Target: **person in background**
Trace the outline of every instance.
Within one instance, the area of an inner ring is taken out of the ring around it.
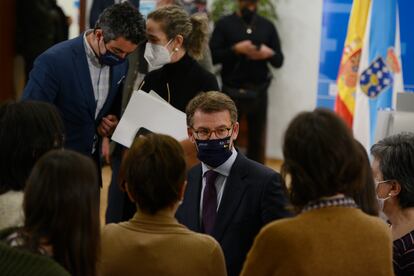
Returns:
[[[56,148],[62,148],[64,137],[63,123],[57,110],[54,106],[46,103],[27,101],[28,102],[11,103],[7,103],[0,106],[0,216],[0,229],[15,226],[22,226],[24,220],[22,207],[23,197],[23,191],[25,187],[27,179],[36,161],[44,154],[50,150]]]
[[[207,36],[207,17],[200,15],[194,15],[190,17],[181,7],[175,6],[166,6],[149,13],[146,25],[147,35],[148,41],[146,45],[144,56],[149,65],[150,73],[145,76],[142,86],[142,90],[148,92],[153,90],[173,106],[184,112],[187,104],[194,96],[203,91],[218,90],[218,84],[215,76],[204,69],[196,62],[194,58],[199,58],[203,52],[203,48],[206,44]],[[151,71],[151,68],[156,70]]]
[[[32,70],[35,59],[43,52],[55,44],[64,40],[68,39],[68,29],[70,22],[64,14],[62,9],[56,4],[56,0],[30,0],[32,1],[16,0],[16,53],[24,58],[25,79],[27,83],[30,71]]]
[[[239,275],[244,261],[256,235],[264,225],[274,220],[286,217],[291,215],[287,208],[288,202],[281,184],[280,175],[263,165],[249,159],[235,149],[234,142],[237,138],[239,127],[237,120],[237,109],[234,102],[224,93],[213,91],[201,93],[191,100],[186,109],[188,132],[189,138],[197,150],[197,155],[201,163],[193,167],[188,174],[188,181],[183,202],[177,213],[177,220],[192,230],[208,234],[215,238],[221,245],[225,256],[228,275]]]
[[[138,10],[127,3],[113,5],[106,9],[100,16],[95,28],[87,31],[78,37],[58,44],[49,49],[37,58],[28,83],[23,92],[23,100],[37,100],[52,103],[59,109],[64,122],[66,131],[65,148],[71,149],[93,158],[100,171],[100,147],[102,138],[111,135],[117,124],[120,111],[121,91],[128,65],[125,61],[126,56],[135,49],[144,36],[144,21]]]
[[[148,92],[152,90],[157,93],[174,107],[184,112],[187,104],[194,96],[203,91],[218,90],[218,84],[214,75],[201,67],[195,59],[201,56],[207,40],[207,18],[202,15],[194,15],[190,17],[182,7],[168,5],[157,9],[148,15],[146,25],[148,41],[145,46],[144,57],[148,63],[150,73],[146,75],[141,85],[141,90]],[[108,194],[108,206],[106,216],[107,222],[117,222],[129,219],[134,212],[124,211],[136,208],[129,201],[119,188],[118,174],[122,151],[121,145],[116,145],[112,160],[113,175]],[[190,160],[194,160],[195,152],[189,141],[183,141],[182,143]]]
[[[349,129],[339,117],[329,110],[317,109],[311,112],[302,112],[291,121],[286,131],[283,146],[284,161],[281,172],[285,179],[290,178],[290,201],[299,213],[294,217],[273,222],[264,227],[256,238],[243,267],[242,276],[256,275],[392,275],[392,260],[391,237],[386,225],[381,219],[366,214],[359,209],[350,195],[355,190],[360,190],[365,183],[361,179],[364,158],[358,151],[358,147]]]
[[[377,196],[381,211],[385,214],[389,221],[393,240],[393,257],[394,271],[395,275],[414,275],[414,133],[400,133],[383,139],[372,146],[371,153],[374,158],[372,165],[372,169],[377,187],[376,188]]]
[[[96,167],[91,159],[73,151],[55,150],[44,155],[36,164],[28,179],[24,196],[24,209],[25,219],[23,228],[10,228],[0,231],[0,270],[3,275],[54,275],[93,276],[97,275],[96,263],[99,255],[98,251],[100,240],[99,205],[98,181]]]
[[[206,235],[195,233],[178,223],[174,216],[179,205],[182,201],[186,183],[186,167],[183,150],[178,142],[169,136],[158,134],[148,134],[145,136],[136,138],[123,163],[123,169],[127,183],[126,187],[129,196],[137,205],[137,212],[131,220],[117,224],[108,224],[103,228],[102,237],[102,256],[100,262],[100,270],[103,276],[108,275],[199,275],[224,276],[226,273],[223,254],[219,244],[212,238]]]
[[[272,22],[257,14],[258,0],[237,0],[239,7],[235,13],[221,18],[216,24],[210,42],[210,47],[212,54],[213,64],[222,64],[221,76],[223,85],[222,91],[230,95],[237,105],[240,119],[245,115],[247,120],[247,157],[263,164],[265,160],[266,130],[268,97],[267,91],[271,81],[271,74],[268,67],[268,63],[275,68],[281,68],[284,58],[281,49],[279,38],[275,27]]]

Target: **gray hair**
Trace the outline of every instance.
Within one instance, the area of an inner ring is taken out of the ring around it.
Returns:
[[[379,162],[379,167],[384,180],[397,180],[401,187],[401,191],[398,197],[401,208],[414,207],[414,133],[405,132],[399,134],[393,135],[383,139],[371,147],[371,153]]]

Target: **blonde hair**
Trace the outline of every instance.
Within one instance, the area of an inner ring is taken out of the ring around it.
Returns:
[[[195,14],[191,16],[181,7],[173,5],[169,5],[155,10],[148,15],[148,18],[161,23],[162,30],[167,34],[168,39],[172,39],[179,35],[183,36],[183,47],[185,48],[189,55],[196,59],[201,59],[205,48],[207,44],[208,34],[208,20],[206,15],[202,14]]]

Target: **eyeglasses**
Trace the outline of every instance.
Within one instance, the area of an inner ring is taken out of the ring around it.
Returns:
[[[218,139],[222,139],[228,137],[230,134],[231,129],[232,131],[233,125],[229,126],[231,127],[221,127],[214,130],[207,129],[203,128],[197,129],[193,129],[194,134],[195,132],[195,137],[200,140],[209,140],[213,132]]]

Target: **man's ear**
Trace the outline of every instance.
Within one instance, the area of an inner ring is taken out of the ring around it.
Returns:
[[[195,141],[193,133],[193,129],[190,127],[187,128],[187,133],[190,141],[193,143],[195,143]]]

